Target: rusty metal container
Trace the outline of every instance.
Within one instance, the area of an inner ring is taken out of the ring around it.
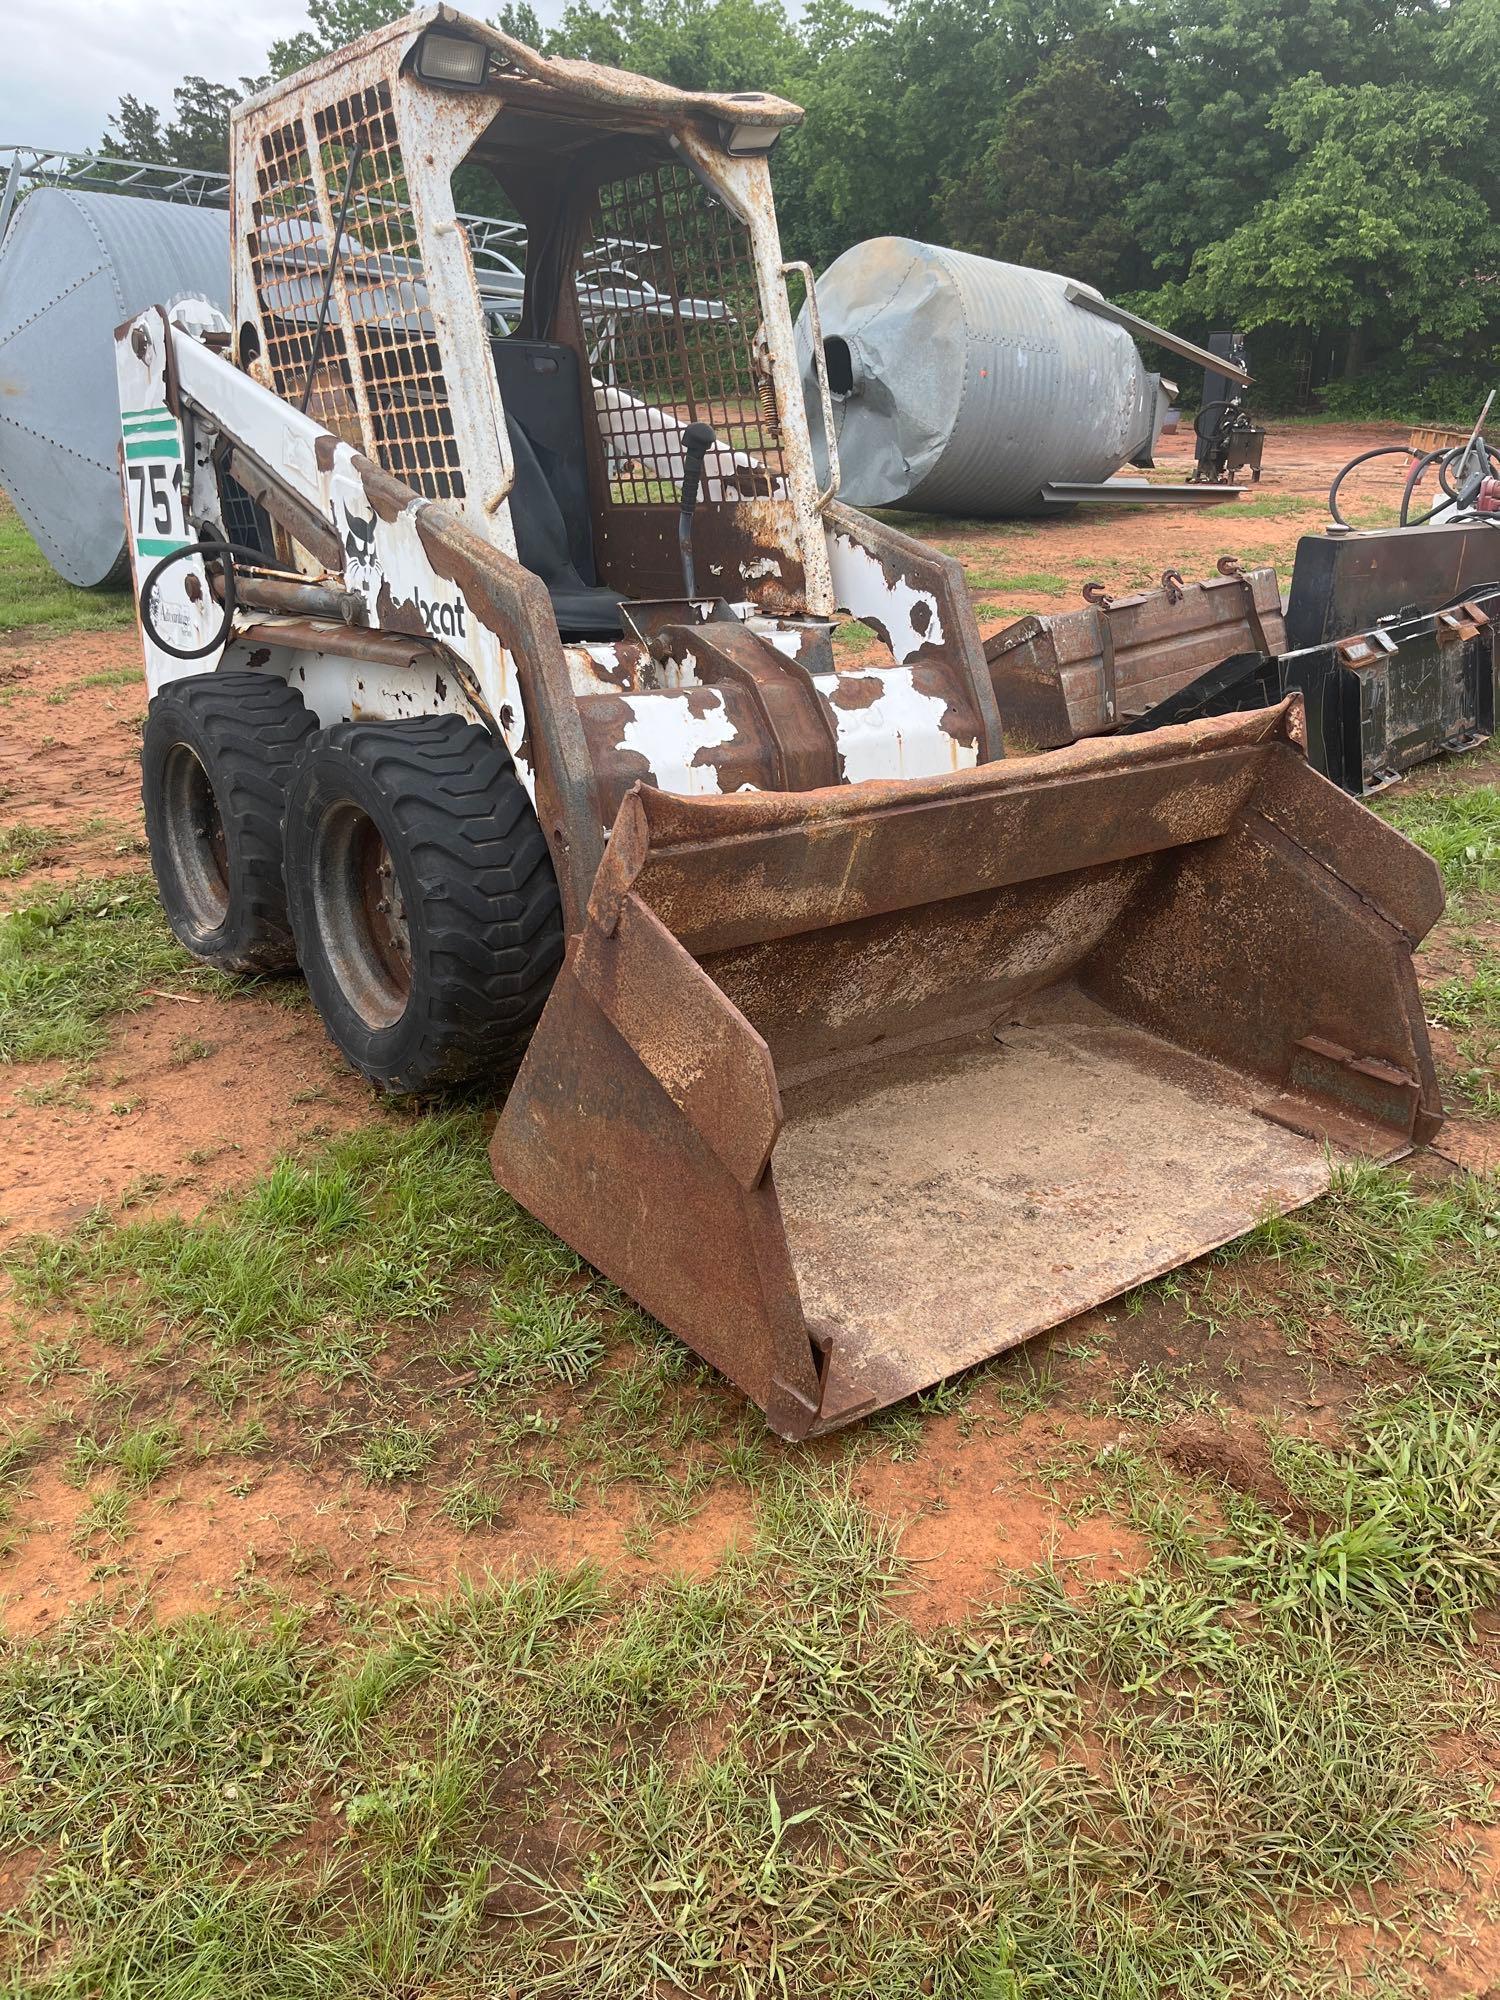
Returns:
[[[1072,610],[1024,617],[991,636],[984,648],[1009,745],[1013,748],[1052,749],[1084,737],[1113,733],[1236,654],[1278,654],[1286,643],[1276,571],[1268,567],[1248,571],[1226,558],[1215,577],[1191,584],[1169,570],[1157,590],[1113,597],[1095,585],[1086,587],[1086,603]]]
[[[498,1179],[517,1199],[748,1393],[788,1438],[828,1431],[970,1366],[1319,1194],[1341,1158],[1396,1158],[1434,1130],[1441,1113],[1410,952],[1442,909],[1435,864],[1306,765],[1297,703],[1273,708],[917,780],[689,798],[637,785],[621,804],[580,930],[498,1121],[492,1152]]]

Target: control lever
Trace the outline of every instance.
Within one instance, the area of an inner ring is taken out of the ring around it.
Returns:
[[[683,430],[684,470],[680,498],[678,530],[681,563],[686,597],[692,599],[696,594],[692,546],[692,524],[706,455],[716,442],[714,430],[704,422],[692,422]]]

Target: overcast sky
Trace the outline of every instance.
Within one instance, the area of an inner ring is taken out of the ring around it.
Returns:
[[[205,5],[202,0],[3,0],[4,44],[0,57],[0,148],[20,144],[72,148],[96,144],[119,97],[129,92],[170,111],[172,88],[186,73],[226,82],[261,71],[268,44],[306,24],[306,0],[259,0],[251,7]],[[560,17],[562,0],[537,0],[537,13],[545,23]],[[492,6],[471,4],[469,11],[488,14]]]

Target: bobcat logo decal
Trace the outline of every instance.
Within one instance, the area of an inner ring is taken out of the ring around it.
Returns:
[[[354,514],[344,507],[344,579],[350,588],[373,600],[380,587],[382,572],[374,543],[374,514]]]

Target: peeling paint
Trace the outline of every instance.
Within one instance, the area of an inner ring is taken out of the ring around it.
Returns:
[[[716,766],[705,754],[735,741],[736,731],[719,689],[700,689],[685,695],[624,696],[621,701],[629,716],[620,738],[622,748],[645,759],[660,789],[685,794],[717,793],[722,790]]]
[[[974,767],[978,762],[975,744],[958,742],[944,727],[949,705],[942,695],[921,692],[911,670],[902,668],[872,668],[847,676],[818,676],[816,685],[827,701],[836,725],[839,751],[848,783],[877,779],[928,777]]]
[[[831,568],[839,603],[855,617],[881,630],[897,664],[905,664],[922,651],[943,646],[944,632],[937,599],[899,574],[890,575],[875,554],[840,532],[828,535]]]

